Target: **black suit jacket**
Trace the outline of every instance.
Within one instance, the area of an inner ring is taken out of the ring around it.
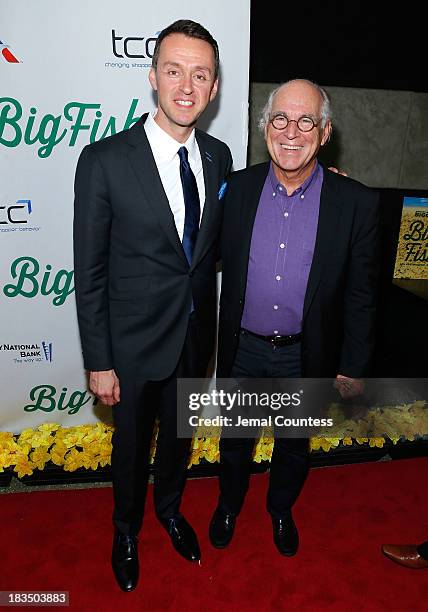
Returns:
[[[216,285],[215,266],[223,204],[218,195],[220,187],[230,171],[232,159],[226,144],[196,129],[196,137],[202,159],[206,196],[199,234],[190,269],[177,232],[173,217],[144,128],[145,114],[131,129],[87,146],[83,149],[78,162],[75,181],[74,250],[77,311],[85,366],[89,370],[115,369],[119,377],[132,376],[150,380],[164,379],[172,373],[178,361],[185,339],[192,299],[201,331],[200,343],[201,359],[208,361],[214,346],[216,314]]]
[[[335,377],[338,373],[351,377],[361,377],[368,374],[373,348],[374,324],[378,266],[378,193],[353,180],[325,170],[321,195],[319,217],[314,253],[305,297],[302,327],[302,375],[308,377]],[[240,324],[244,307],[249,255],[253,226],[260,197],[269,168],[269,163],[263,163],[232,174],[226,196],[221,244],[223,266],[220,311],[217,377],[229,377],[238,345]]]

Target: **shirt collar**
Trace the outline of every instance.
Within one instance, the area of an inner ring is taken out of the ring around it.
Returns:
[[[303,184],[294,191],[289,197],[291,197],[297,194],[304,194],[317,177],[320,170],[320,165],[317,159],[314,168],[309,177],[305,180]],[[273,191],[278,191],[281,186],[281,192],[287,197],[287,192],[283,185],[279,182],[275,174],[272,161],[270,163],[269,178]]]
[[[147,137],[155,157],[161,161],[167,162],[172,160],[177,153],[180,147],[185,146],[188,151],[189,158],[197,161],[197,145],[195,135],[195,130],[193,129],[189,137],[184,144],[177,141],[168,134],[158,125],[154,119],[156,111],[153,113],[149,113],[144,125]]]

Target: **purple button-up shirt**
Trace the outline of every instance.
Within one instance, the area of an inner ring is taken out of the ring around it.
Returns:
[[[276,177],[272,164],[265,182],[259,203],[253,228],[249,260],[244,310],[240,326],[261,335],[286,335],[299,333],[302,328],[303,308],[309,273],[313,257],[318,221],[321,189],[323,180],[323,169],[317,162],[313,172],[303,184],[289,196]]]

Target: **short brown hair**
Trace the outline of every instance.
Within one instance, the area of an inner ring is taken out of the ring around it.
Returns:
[[[214,57],[215,71],[214,78],[217,78],[219,71],[219,53],[217,41],[213,37],[208,30],[198,23],[191,20],[178,20],[173,23],[161,31],[157,39],[152,59],[152,66],[156,71],[162,41],[168,36],[174,34],[182,34],[191,38],[196,38],[208,42],[211,46],[213,51]]]

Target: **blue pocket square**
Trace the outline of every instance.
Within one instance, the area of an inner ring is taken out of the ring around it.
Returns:
[[[221,200],[224,196],[225,193],[227,189],[227,183],[228,182],[224,181],[221,186],[218,193],[218,199]]]

